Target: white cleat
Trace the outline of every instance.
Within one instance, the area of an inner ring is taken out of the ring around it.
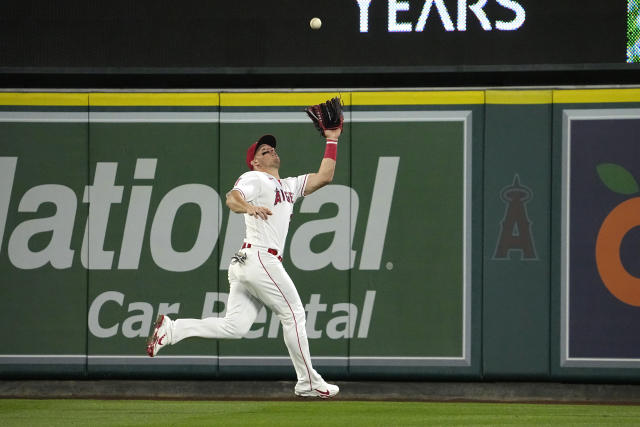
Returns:
[[[146,349],[147,353],[150,357],[154,357],[158,353],[160,349],[169,344],[171,344],[172,330],[171,326],[172,321],[166,315],[159,315],[156,321],[153,332],[148,339]]]
[[[339,387],[335,385],[324,382],[321,386],[312,388],[312,389],[307,388],[303,390],[301,389],[295,389],[295,395],[303,397],[317,397],[325,399],[334,397],[339,391]]]

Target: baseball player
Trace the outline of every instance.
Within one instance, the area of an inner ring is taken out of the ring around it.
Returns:
[[[217,318],[172,320],[163,314],[158,317],[154,330],[147,344],[147,354],[153,358],[163,346],[175,344],[188,337],[240,339],[249,331],[263,305],[267,307],[277,315],[282,324],[285,343],[294,366],[298,380],[294,390],[296,395],[306,397],[331,398],[339,392],[338,386],[325,382],[312,366],[305,326],[305,310],[295,286],[282,264],[282,255],[294,204],[298,198],[309,195],[331,182],[335,171],[337,146],[342,127],[342,116],[341,103],[335,104],[335,98],[326,103],[310,107],[306,110],[326,140],[325,154],[317,172],[281,179],[279,173],[280,159],[276,151],[276,138],[271,135],[263,135],[247,149],[246,163],[250,171],[242,174],[226,196],[226,203],[232,212],[245,214],[246,235],[242,247],[234,256],[228,270],[230,289],[225,318]]]

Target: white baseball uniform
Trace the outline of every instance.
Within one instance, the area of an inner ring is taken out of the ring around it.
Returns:
[[[308,175],[278,179],[265,172],[251,171],[243,174],[237,181],[232,190],[240,193],[249,204],[270,208],[272,214],[265,220],[245,214],[246,235],[241,253],[247,257],[243,262],[232,261],[228,273],[230,290],[225,318],[179,319],[173,322],[172,345],[187,337],[224,338],[242,338],[249,330],[263,305],[272,310],[282,322],[285,343],[294,365],[298,380],[296,391],[317,389],[325,382],[312,367],[305,325],[305,310],[294,284],[282,265],[282,256],[295,201],[303,195]]]

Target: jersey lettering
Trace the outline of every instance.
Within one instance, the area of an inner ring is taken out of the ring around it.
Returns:
[[[285,201],[291,203],[295,202],[294,201],[294,196],[292,192],[285,191],[277,189],[275,191],[275,195],[274,206],[275,206],[279,203]]]

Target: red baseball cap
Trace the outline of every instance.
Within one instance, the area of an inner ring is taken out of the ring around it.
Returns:
[[[266,144],[272,147],[276,148],[276,138],[272,135],[268,134],[260,137],[257,141],[250,145],[247,151],[246,162],[247,166],[250,170],[254,170],[252,165],[251,162],[254,158],[257,150],[261,145]]]

